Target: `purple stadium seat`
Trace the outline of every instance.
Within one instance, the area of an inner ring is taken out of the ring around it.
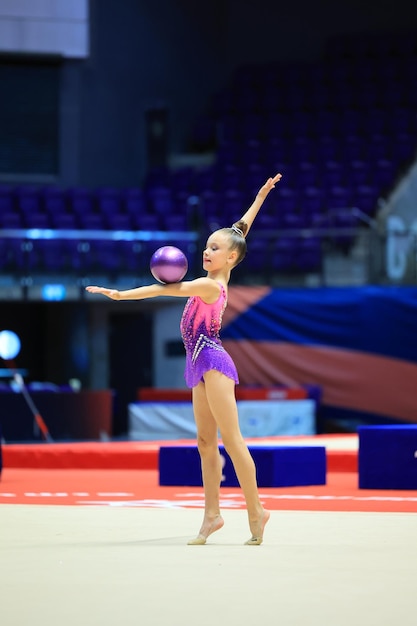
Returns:
[[[273,249],[271,261],[271,268],[275,271],[287,272],[292,271],[296,268],[297,244],[297,239],[281,237],[281,238],[277,240]]]
[[[89,272],[94,266],[94,258],[92,252],[90,243],[82,240],[71,240],[66,241],[65,247],[67,248],[69,262],[72,268],[80,272]]]
[[[156,231],[160,229],[160,216],[155,214],[147,213],[143,213],[134,216],[133,223],[133,227],[138,230],[147,231]]]
[[[304,161],[315,161],[315,156],[314,152],[315,148],[315,143],[309,137],[305,136],[298,136],[293,139],[291,146],[292,150],[291,150],[293,159],[297,162]]]
[[[44,211],[48,213],[51,216],[58,213],[65,213],[68,211],[67,194],[66,190],[56,187],[45,187],[40,191],[41,197],[41,203]]]
[[[343,150],[344,157],[350,160],[362,159],[364,156],[364,142],[360,136],[352,134],[345,137],[341,146],[342,152]]]
[[[79,227],[78,219],[76,215],[72,213],[61,213],[53,213],[50,215],[51,227],[55,229],[70,230],[78,229]]]
[[[8,269],[13,270],[20,270],[25,268],[26,255],[23,249],[23,241],[19,239],[3,239],[2,242],[2,266]]]
[[[145,196],[142,190],[138,189],[132,189],[126,190],[123,194],[123,201],[122,205],[125,213],[129,215],[131,219],[133,228],[137,227],[138,220],[141,215],[148,213],[147,204]]]
[[[112,214],[114,215],[120,213],[122,209],[122,199],[121,194],[118,190],[114,190],[110,188],[103,188],[96,191],[96,204],[98,212],[106,216]]]
[[[16,212],[8,213],[4,212],[0,212],[0,222],[1,228],[8,229],[20,229],[25,228],[25,223],[24,225],[23,219],[20,214]]]
[[[50,271],[60,271],[65,268],[68,269],[69,264],[67,256],[67,244],[66,240],[54,240],[43,240],[40,251],[41,261],[43,268]]]
[[[91,248],[90,253],[92,255],[95,268],[111,272],[115,272],[122,269],[122,247],[119,241],[105,240],[95,240],[90,243]]]
[[[408,133],[415,134],[417,127],[417,114],[414,106],[400,106],[394,108],[391,115],[389,117],[388,125],[391,131],[395,134]]]
[[[315,159],[318,163],[329,160],[333,160],[338,161],[340,156],[341,151],[341,147],[339,141],[335,138],[331,136],[325,136],[323,135],[317,139],[317,142],[315,148],[316,150]]]
[[[353,229],[359,225],[351,207],[346,206],[330,210],[331,227],[337,229]],[[348,251],[354,241],[354,237],[352,234],[339,232],[341,233],[336,234],[331,237],[332,242],[339,248],[345,251]]]
[[[297,245],[297,252],[295,258],[295,264],[297,269],[303,272],[317,272],[321,270],[322,264],[322,246],[320,238],[309,237],[305,239],[300,239]]]
[[[132,230],[132,225],[133,223],[130,215],[118,213],[118,214],[109,213],[106,217],[106,223],[108,228],[112,230],[118,230],[127,231]]]
[[[377,205],[379,194],[377,189],[370,185],[359,185],[355,191],[355,204],[360,210],[369,215],[374,215]]]
[[[327,188],[334,186],[343,186],[347,177],[346,167],[345,169],[339,161],[328,160],[323,163],[321,171],[320,176]]]
[[[92,191],[87,188],[81,187],[73,187],[68,192],[68,197],[69,207],[70,211],[75,213],[78,215],[83,215],[90,214],[94,213],[94,200]]]
[[[174,214],[187,214],[191,207],[199,204],[199,197],[195,194],[190,194],[190,192],[184,191],[175,191],[173,195],[174,205],[175,209]]]
[[[19,269],[23,269],[26,271],[32,271],[40,269],[41,265],[42,249],[43,240],[38,239],[31,241],[13,242],[16,251],[18,264],[19,264]],[[20,251],[18,250],[20,245]]]
[[[279,217],[287,213],[292,213],[298,208],[299,200],[299,195],[293,188],[287,187],[278,187],[276,189],[276,194],[269,199],[264,211],[260,214],[270,214]]]
[[[303,187],[313,186],[317,185],[318,181],[318,171],[317,167],[314,162],[308,161],[300,161],[298,164],[298,172],[296,173],[296,177],[299,185]]]
[[[284,229],[297,230],[303,229],[308,227],[309,221],[303,214],[299,214],[293,212],[289,213],[285,213],[281,216],[280,223],[280,227]]]
[[[349,183],[355,187],[359,185],[365,184],[369,182],[370,167],[367,161],[360,159],[352,159],[346,165],[346,169],[348,173],[348,177]]]
[[[149,265],[150,259],[153,253],[159,246],[159,244],[152,241],[120,241],[118,246],[119,254],[121,258],[124,271],[134,272],[136,274],[149,273]]]
[[[41,200],[39,191],[37,188],[29,187],[20,187],[16,189],[15,195],[16,199],[16,205],[18,209],[24,214],[31,213],[37,213],[42,210],[41,205]]]
[[[161,225],[163,230],[170,232],[175,231],[188,231],[187,218],[186,214],[175,214],[171,215],[169,214],[162,217]]]
[[[261,211],[258,215],[256,219],[256,226],[257,230],[268,231],[277,230],[281,228],[282,218],[282,214],[278,213],[274,215],[267,213]]]
[[[397,133],[392,139],[391,153],[394,160],[399,164],[404,164],[408,162],[416,157],[417,149],[417,142],[415,136],[411,134],[407,133]]]
[[[318,187],[310,186],[305,188],[300,191],[300,198],[299,202],[301,211],[308,214],[319,212],[322,210],[325,205],[325,202],[322,190]]]
[[[222,194],[223,204],[223,220],[227,219],[232,222],[240,218],[245,207],[247,203],[246,199],[243,193],[237,189],[228,189]]]
[[[378,159],[374,164],[370,174],[370,180],[383,192],[389,190],[393,186],[396,181],[397,172],[397,168],[393,161],[389,159]]]
[[[105,221],[104,216],[97,214],[90,214],[79,214],[79,222],[82,229],[89,230],[104,230],[107,226]]]
[[[265,181],[270,174],[269,169],[266,172],[266,168],[258,163],[249,163],[242,171],[242,187],[244,187],[246,193],[251,197],[256,194],[259,189],[260,185]]]
[[[248,264],[247,269],[248,272],[255,272],[262,271],[267,269],[269,265],[268,240],[252,238],[248,246],[247,259]]]
[[[14,204],[13,189],[11,186],[3,185],[0,188],[0,215],[4,213],[10,214],[14,212]]]
[[[44,209],[48,215],[52,218],[56,215],[63,215],[67,214],[67,204],[66,199],[64,195],[60,196],[48,195],[43,197],[43,205]]]
[[[47,229],[51,227],[50,217],[47,214],[39,212],[26,212],[24,218],[25,228],[35,229],[39,228],[40,229]]]
[[[148,189],[147,194],[148,202],[151,209],[154,212],[161,215],[168,213],[172,213],[174,210],[174,204],[172,190],[168,187],[155,187]]]
[[[229,164],[220,170],[218,174],[218,189],[222,191],[232,190],[241,187],[242,181],[242,176],[241,169],[234,165]]]
[[[392,144],[392,137],[390,136],[379,134],[373,134],[368,137],[366,142],[364,145],[364,158],[371,162],[384,158],[392,158],[391,148]]]
[[[221,209],[222,204],[219,193],[215,191],[211,190],[203,190],[199,195],[202,211],[205,217],[218,215],[218,214]]]
[[[357,218],[354,212],[354,208],[348,206],[329,210],[329,216],[331,220],[331,226],[338,228],[355,228],[358,224]]]
[[[328,229],[332,226],[330,217],[327,212],[318,212],[310,214],[310,223],[312,228],[317,230],[324,231]]]
[[[327,205],[329,209],[340,208],[344,208],[348,207],[352,205],[352,199],[351,186],[333,186],[328,189],[327,194]]]
[[[268,165],[272,164],[276,162],[285,162],[288,158],[288,147],[287,143],[284,139],[280,138],[273,139],[269,139],[267,143],[266,142],[263,148],[264,157],[263,162]]]

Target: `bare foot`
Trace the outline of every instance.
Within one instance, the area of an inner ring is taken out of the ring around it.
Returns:
[[[204,519],[201,529],[197,537],[189,541],[188,541],[187,545],[204,545],[207,539],[210,535],[218,530],[223,527],[224,521],[221,515],[217,515],[214,519]]]
[[[252,536],[249,540],[245,542],[245,545],[260,545],[263,541],[263,536],[265,525],[269,521],[270,517],[270,512],[264,509],[261,520],[256,523],[250,524],[252,532]]]

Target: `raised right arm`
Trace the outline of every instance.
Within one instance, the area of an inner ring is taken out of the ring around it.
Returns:
[[[274,188],[276,183],[281,179],[282,175],[279,173],[273,177],[269,178],[266,182],[260,189],[257,194],[253,202],[241,218],[247,225],[247,229],[244,236],[246,237],[261,207],[270,191]]]

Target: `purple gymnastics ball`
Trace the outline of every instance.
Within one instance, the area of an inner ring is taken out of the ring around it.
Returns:
[[[180,282],[186,274],[188,269],[188,262],[184,253],[178,248],[174,246],[163,246],[156,250],[153,254],[150,261],[150,271],[156,280],[164,284]]]

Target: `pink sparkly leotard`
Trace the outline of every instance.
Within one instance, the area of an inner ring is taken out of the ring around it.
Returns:
[[[222,345],[219,334],[221,328],[222,318],[227,302],[227,297],[225,289],[221,284],[221,291],[218,300],[212,304],[207,304],[199,296],[193,296],[189,298],[185,306],[181,320],[180,329],[186,352],[185,380],[188,387],[192,388],[202,381],[206,372],[214,369],[221,372],[238,383],[238,375],[234,362]]]

